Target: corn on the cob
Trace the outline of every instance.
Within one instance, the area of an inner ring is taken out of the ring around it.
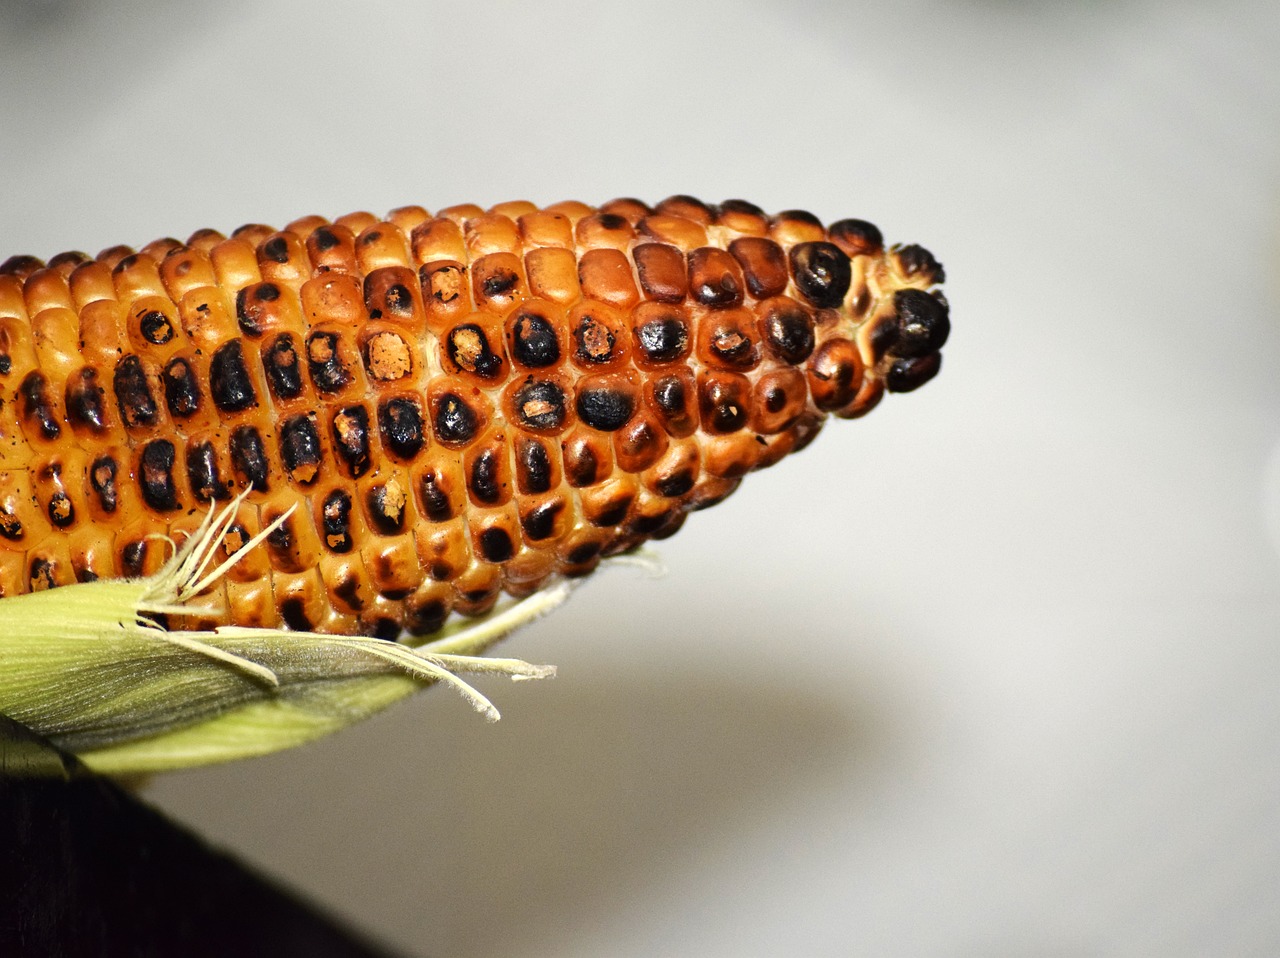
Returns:
[[[886,248],[876,227],[845,219],[826,229],[809,213],[790,211],[770,217],[742,200],[711,206],[677,195],[653,207],[625,198],[594,208],[572,201],[540,209],[528,203],[393,210],[383,221],[368,213],[299,219],[280,231],[256,225],[99,253],[10,258],[0,275],[0,595],[156,571],[170,551],[162,536],[180,539],[198,525],[212,502],[252,488],[223,544],[228,554],[297,505],[285,523],[216,587],[214,613],[183,624],[200,630],[223,624],[390,637],[433,632],[452,611],[473,615],[490,609],[500,593],[531,595],[552,577],[585,575],[604,557],[676,532],[688,512],[723,500],[746,474],[808,444],[828,415],[859,417],[889,391],[913,390],[936,374],[949,325],[941,265],[920,246]]]

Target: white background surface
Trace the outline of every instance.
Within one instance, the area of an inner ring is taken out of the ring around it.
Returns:
[[[1280,955],[1280,150],[1280,4],[1247,2],[583,3],[77,3],[34,0],[0,7],[0,256],[144,243],[158,236],[394,205],[691,194],[874,220],[891,241],[923,242],[946,263],[955,329],[941,378],[858,422],[833,424],[810,450],[757,477],[662,547],[671,575],[657,582],[617,570],[584,587],[566,609],[507,644],[507,652],[562,667],[555,683],[485,685],[507,717],[489,728],[438,690],[329,741],[274,758],[158,779],[147,794],[168,812],[410,955]]]

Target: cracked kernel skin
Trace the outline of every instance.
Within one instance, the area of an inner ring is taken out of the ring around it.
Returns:
[[[740,199],[715,206],[677,195],[652,207],[629,197],[592,208],[580,203],[454,206],[432,215],[422,208],[298,219],[279,232],[261,224],[101,252],[11,258],[0,266],[0,597],[101,578],[150,574],[168,557],[160,536],[181,537],[195,528],[212,504],[252,487],[222,545],[228,554],[292,507],[290,519],[216,586],[211,599],[222,611],[175,624],[195,629],[224,624],[381,636],[431,633],[452,613],[482,614],[504,593],[527,596],[556,576],[584,576],[605,557],[675,533],[689,512],[720,502],[745,475],[807,445],[828,416],[860,417],[889,392],[914,390],[936,375],[950,327],[941,263],[920,246],[886,247],[877,227],[860,219],[823,223],[799,209],[771,215]]]

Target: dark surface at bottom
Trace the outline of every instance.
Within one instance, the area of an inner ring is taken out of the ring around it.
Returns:
[[[114,783],[95,775],[21,726],[0,715],[0,956],[183,956],[228,955],[313,956],[323,958],[388,958],[392,953],[373,946],[166,819]]]

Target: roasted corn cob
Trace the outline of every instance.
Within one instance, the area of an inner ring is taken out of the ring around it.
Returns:
[[[850,218],[826,228],[810,214],[793,210],[770,217],[742,200],[712,206],[678,195],[651,207],[630,198],[604,204],[456,206],[431,214],[419,207],[295,221],[280,231],[256,225],[99,253],[11,258],[0,267],[0,590],[5,597],[75,582],[152,574],[212,504],[251,489],[222,545],[228,554],[297,506],[281,526],[216,585],[207,611],[181,624],[196,630],[224,624],[384,637],[431,634],[453,611],[475,615],[491,608],[501,592],[527,596],[556,576],[583,576],[603,558],[676,532],[688,512],[722,501],[747,474],[810,442],[829,413],[852,418],[871,410],[885,391],[913,390],[936,374],[949,325],[941,265],[921,246],[885,247],[874,225]]]

